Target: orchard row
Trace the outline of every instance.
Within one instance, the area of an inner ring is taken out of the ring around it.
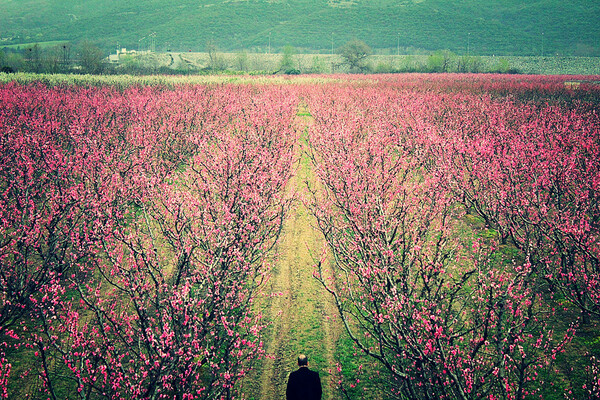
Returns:
[[[558,380],[551,363],[572,339],[576,324],[589,326],[600,318],[600,115],[587,104],[570,107],[496,98],[484,93],[335,87],[311,96],[308,105],[316,120],[310,136],[310,156],[323,188],[313,188],[308,203],[335,259],[336,281],[326,279],[324,259],[317,277],[334,297],[342,319],[356,346],[379,361],[396,380],[392,389],[399,399],[520,399],[539,393]],[[585,391],[592,398],[600,391],[597,375]]]
[[[258,286],[267,277],[266,258],[275,243],[289,202],[282,191],[290,175],[295,137],[290,121],[295,111],[292,97],[274,87],[266,93],[243,87],[216,89],[197,87],[176,91],[133,89],[120,94],[112,89],[47,89],[40,86],[9,85],[2,88],[1,130],[2,134],[2,241],[1,245],[2,335],[13,339],[14,346],[28,348],[35,358],[33,374],[39,374],[45,398],[228,398],[235,383],[245,372],[245,358],[261,354],[260,332],[264,322],[250,310]],[[7,378],[12,360],[4,360],[2,367]]]

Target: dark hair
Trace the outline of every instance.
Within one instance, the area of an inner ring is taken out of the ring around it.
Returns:
[[[301,354],[298,358],[298,365],[300,366],[304,366],[308,365],[308,359],[306,355]]]

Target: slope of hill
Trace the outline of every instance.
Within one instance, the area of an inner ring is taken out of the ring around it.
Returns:
[[[137,49],[154,45],[147,36],[155,31],[154,42],[156,50],[202,51],[211,40],[221,50],[277,51],[285,45],[327,53],[354,38],[360,38],[382,53],[415,52],[423,50],[449,49],[459,54],[534,55],[600,55],[600,3],[596,0],[426,0],[177,0],[137,0],[133,2],[93,0],[0,0],[0,45],[56,41],[72,41],[91,40],[108,50],[118,46]]]

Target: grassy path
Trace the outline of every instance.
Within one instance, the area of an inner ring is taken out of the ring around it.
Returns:
[[[334,356],[336,343],[342,328],[335,317],[335,306],[317,281],[312,277],[314,261],[312,255],[319,255],[323,241],[322,234],[313,228],[312,217],[302,203],[298,201],[286,220],[279,246],[279,260],[273,269],[271,279],[264,290],[266,296],[259,300],[259,306],[264,309],[264,314],[272,323],[265,337],[265,346],[268,358],[261,361],[242,386],[245,398],[265,400],[284,399],[288,375],[297,368],[296,360],[298,354],[303,353],[309,357],[310,368],[316,370],[320,373],[325,399],[337,399],[332,390],[328,370],[334,368],[335,362]],[[305,180],[314,180],[308,159],[301,156],[297,172],[290,182],[288,190],[302,192]],[[301,127],[310,125],[310,118],[298,116]]]

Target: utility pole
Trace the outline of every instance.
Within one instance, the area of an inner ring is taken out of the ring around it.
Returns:
[[[62,45],[63,53],[63,58],[62,62],[63,66],[68,66],[66,65],[70,64],[70,53],[71,49],[70,44],[64,44]]]
[[[397,38],[397,56],[399,56],[399,42],[400,34],[398,31]]]
[[[333,55],[334,49],[334,34],[332,31],[331,36],[331,55]]]
[[[541,56],[544,57],[544,32],[542,32],[541,35]]]
[[[148,51],[155,52],[156,48],[156,39],[155,41],[156,36],[156,32],[154,32],[149,35],[150,43]]]
[[[467,57],[471,56],[470,55],[470,31],[468,34],[468,38],[467,53]]]
[[[269,32],[268,47],[268,54],[271,54],[271,32]]]

